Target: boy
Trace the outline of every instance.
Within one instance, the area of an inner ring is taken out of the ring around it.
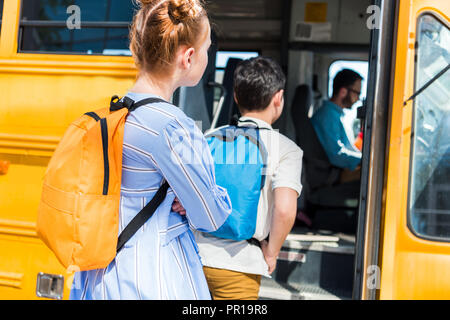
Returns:
[[[236,102],[239,107],[242,116],[239,120],[239,126],[259,127],[260,138],[268,152],[268,161],[266,171],[266,181],[260,195],[257,212],[256,229],[253,238],[257,239],[256,243],[219,238],[209,234],[195,231],[196,238],[206,277],[213,299],[257,299],[260,286],[261,275],[268,276],[273,272],[276,266],[276,260],[282,246],[295,221],[297,206],[297,198],[301,192],[300,177],[301,173],[302,151],[294,142],[272,129],[271,125],[280,117],[284,106],[284,89],[286,81],[284,74],[277,63],[270,59],[262,57],[258,57],[240,62],[235,72],[234,89]],[[239,187],[239,180],[235,183]]]

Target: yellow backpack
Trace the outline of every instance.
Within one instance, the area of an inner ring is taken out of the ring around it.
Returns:
[[[153,199],[130,223],[118,237],[120,191],[121,186],[123,137],[125,123],[128,113],[141,106],[157,102],[165,102],[164,100],[153,98],[145,99],[136,103],[128,97],[121,99],[114,95],[110,107],[86,113],[70,125],[63,136],[50,161],[45,174],[41,199],[38,210],[37,229],[38,235],[53,252],[64,267],[71,271],[79,271],[105,268],[114,258],[123,245],[150,217],[164,199],[169,185],[164,183]]]

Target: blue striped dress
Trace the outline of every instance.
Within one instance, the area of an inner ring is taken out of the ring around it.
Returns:
[[[167,103],[157,103],[141,107],[129,114],[125,126],[123,152],[123,163],[121,192],[119,234],[136,214],[149,202],[165,178],[169,183],[170,187],[166,198],[154,214],[146,223],[126,244],[107,268],[80,272],[75,273],[70,299],[204,299],[211,299],[203,272],[197,246],[190,228],[206,232],[218,229],[223,223],[231,212],[231,203],[226,190],[215,184],[214,166],[210,151],[202,133],[191,119],[186,116],[180,109]],[[171,211],[171,206],[176,196],[186,210],[186,217]],[[127,93],[127,96],[136,101],[153,96],[148,94]]]

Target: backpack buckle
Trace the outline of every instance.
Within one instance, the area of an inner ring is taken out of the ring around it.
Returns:
[[[122,99],[123,105],[123,106],[129,110],[131,110],[131,109],[133,106],[135,102],[130,98],[126,96]]]
[[[135,102],[130,98],[126,96],[121,99],[116,95],[111,98],[110,107],[110,112],[119,110],[123,108],[126,108],[131,111]]]

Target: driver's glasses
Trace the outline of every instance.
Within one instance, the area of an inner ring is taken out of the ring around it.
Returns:
[[[360,97],[361,93],[361,91],[358,91],[351,88],[347,87],[348,90],[356,94],[357,94],[358,98]]]

